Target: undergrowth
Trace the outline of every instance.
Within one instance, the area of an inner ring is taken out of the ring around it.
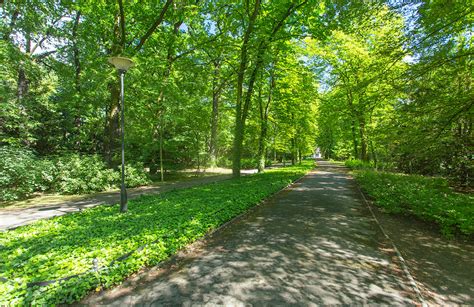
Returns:
[[[368,170],[355,171],[355,177],[360,184],[362,188],[370,197],[374,199],[376,205],[381,207],[386,211],[392,213],[400,213],[413,215],[423,220],[437,223],[445,235],[450,236],[459,233],[469,236],[474,235],[474,197],[471,195],[456,193],[449,188],[448,183],[444,178],[439,178],[416,175],[409,175]]]
[[[313,162],[305,161],[302,165],[270,170],[264,173],[244,177],[156,195],[144,196],[129,202],[129,212],[121,214],[117,205],[111,206],[100,206],[79,212],[37,222],[13,230],[0,233],[0,304],[23,305],[47,305],[73,302],[79,300],[92,290],[107,288],[119,283],[131,274],[146,266],[156,265],[188,244],[201,237],[211,230],[240,214],[303,175],[314,166]],[[44,285],[37,283],[70,277],[78,273],[78,276]]]

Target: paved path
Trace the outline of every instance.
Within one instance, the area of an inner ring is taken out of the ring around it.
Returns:
[[[354,186],[354,182],[343,172],[335,166],[323,161],[318,169],[290,188],[280,193],[246,216],[217,232],[197,250],[184,255],[174,264],[169,263],[160,268],[152,268],[128,280],[121,286],[90,297],[82,302],[89,305],[103,304],[120,306],[134,304],[171,305],[265,305],[269,306],[294,304],[303,305],[352,304],[409,304],[418,303],[398,263],[394,252],[378,227]]]
[[[0,208],[0,230],[4,230],[13,228],[32,223],[37,220],[58,216],[103,204],[115,204],[120,202],[120,191],[113,191],[111,192],[103,192],[84,197],[78,200],[66,201],[60,201],[54,200],[49,203],[38,205],[33,205],[26,208]],[[217,175],[215,176],[204,177],[183,181],[167,182],[158,186],[149,186],[127,189],[128,199],[132,199],[144,194],[157,194],[176,189],[187,188],[198,185],[227,179],[231,178],[231,175]]]

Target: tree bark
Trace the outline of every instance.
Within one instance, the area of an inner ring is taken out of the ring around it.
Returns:
[[[275,86],[274,70],[275,62],[270,71],[269,86],[268,94],[266,103],[264,104],[259,94],[260,126],[260,131],[258,153],[258,172],[263,172],[265,167],[266,157],[266,141],[268,130],[268,122],[269,108],[272,101],[273,95],[273,90]]]
[[[81,13],[80,11],[77,11],[74,21],[72,32],[72,41],[73,61],[75,70],[75,74],[74,81],[76,93],[78,97],[81,97],[81,79],[80,81],[81,68],[80,57],[78,43],[78,29]],[[81,105],[80,101],[76,101],[74,120],[74,124],[76,133],[75,132],[76,137],[75,146],[76,150],[80,150],[81,145],[80,134],[79,132],[81,128],[82,122],[80,114],[81,114]]]
[[[213,102],[212,106],[211,125],[211,131],[209,151],[210,153],[210,162],[212,167],[217,166],[217,146],[219,115],[219,105],[220,95],[221,89],[218,83],[218,79],[220,74],[220,60],[218,59],[214,61],[213,86],[212,94],[213,96],[212,98]]]
[[[234,177],[240,177],[242,143],[244,134],[245,122],[242,115],[243,111],[242,105],[243,91],[243,86],[245,73],[248,63],[248,47],[251,35],[253,31],[254,25],[257,18],[260,7],[260,0],[256,0],[253,11],[250,17],[248,26],[245,32],[241,48],[240,63],[238,71],[237,86],[236,108],[234,137],[233,144],[233,160],[232,171]]]
[[[360,159],[363,161],[368,161],[367,148],[367,139],[365,125],[365,121],[363,118],[359,118],[359,132],[361,143],[361,148]]]
[[[163,136],[164,130],[163,123],[160,124],[160,128],[159,147],[160,165],[160,178],[161,182],[164,182],[164,173],[163,154]],[[163,122],[163,120],[160,121]]]
[[[354,158],[358,159],[357,158],[359,157],[358,148],[358,144],[356,130],[355,120],[353,119],[352,118],[351,122],[352,140],[353,142]]]

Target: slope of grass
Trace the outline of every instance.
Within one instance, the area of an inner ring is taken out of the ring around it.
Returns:
[[[314,166],[312,162],[306,162],[302,165],[271,170],[264,173],[156,195],[145,196],[129,202],[129,211],[123,214],[119,213],[118,205],[96,207],[80,212],[46,220],[41,220],[33,224],[9,231],[0,233],[0,304],[22,305],[27,304],[41,305],[73,302],[82,298],[90,291],[109,287],[120,282],[134,272],[145,266],[155,265],[218,226],[240,214],[301,176]],[[41,282],[63,279],[49,284]]]
[[[375,200],[375,204],[381,207],[387,212],[408,214],[413,215],[426,221],[434,222],[440,225],[442,232],[449,236],[457,232],[470,236],[474,235],[474,197],[470,195],[455,193],[451,191],[446,180],[442,178],[437,178],[414,175],[410,175],[364,170],[355,172],[355,178],[361,184],[362,188],[369,196]]]

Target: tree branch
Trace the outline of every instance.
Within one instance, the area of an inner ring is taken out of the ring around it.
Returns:
[[[163,21],[165,14],[169,8],[173,1],[174,0],[167,0],[158,17],[153,24],[148,30],[145,34],[140,40],[139,44],[135,47],[135,52],[138,52],[142,48],[144,44],[156,29]]]
[[[119,9],[120,19],[121,36],[121,40],[120,43],[123,49],[124,47],[125,49],[125,17],[124,12],[123,1],[122,0],[118,0]]]

